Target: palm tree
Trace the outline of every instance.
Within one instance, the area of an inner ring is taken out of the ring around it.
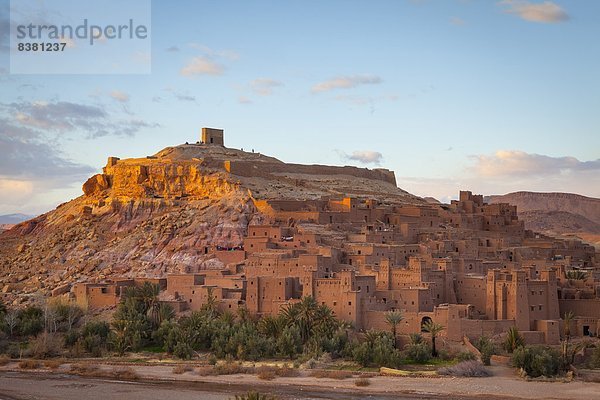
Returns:
[[[572,280],[583,280],[587,279],[587,274],[585,271],[579,270],[570,270],[565,273],[567,279]]]
[[[206,312],[210,317],[214,317],[218,310],[217,309],[218,304],[215,294],[214,296],[214,291],[213,287],[207,287],[207,294],[206,303],[204,303],[202,307],[202,311]]]
[[[574,313],[571,311],[564,313],[563,322],[564,325],[563,330],[564,336],[568,343],[569,339],[570,341],[571,331],[571,324],[574,318]]]
[[[566,371],[569,368],[573,361],[575,353],[580,350],[579,348],[571,349],[570,348],[571,324],[574,318],[574,313],[571,311],[564,313],[563,320],[563,332],[564,338],[561,344],[561,348],[563,363],[563,367]],[[581,272],[579,271],[568,271],[571,272]],[[572,355],[569,354],[572,349]]]
[[[423,336],[419,333],[411,333],[409,334],[410,344],[414,345],[423,343]]]
[[[523,337],[515,326],[511,326],[507,332],[507,335],[504,344],[505,349],[510,353],[514,352],[517,348],[526,345]]]
[[[435,323],[431,320],[427,320],[422,326],[423,331],[427,332],[431,334],[432,344],[432,356],[436,358],[438,354],[436,348],[436,336],[446,328],[442,324]]]
[[[274,338],[278,338],[283,330],[284,325],[284,321],[282,317],[278,316],[266,315],[259,320],[257,327],[260,333],[268,337]]]
[[[174,318],[175,316],[175,312],[172,306],[166,303],[160,303],[158,308],[158,312],[156,314],[156,321],[154,321],[155,325],[155,326],[159,327],[163,322],[168,321]]]
[[[296,322],[300,330],[301,335],[303,343],[306,343],[310,336],[313,327],[313,323],[315,319],[315,314],[317,307],[317,303],[315,299],[311,296],[306,296],[297,304],[298,310],[297,320]]]
[[[385,317],[387,324],[391,326],[391,331],[394,343],[394,347],[396,348],[397,325],[403,320],[404,320],[404,317],[402,312],[398,310],[392,310],[385,313]]]

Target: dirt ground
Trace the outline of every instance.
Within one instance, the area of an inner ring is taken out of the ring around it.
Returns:
[[[369,378],[370,386],[358,387],[354,385],[355,378],[339,380],[325,378],[317,379],[304,374],[299,377],[279,377],[270,381],[260,380],[254,375],[241,374],[216,376],[200,376],[194,371],[174,375],[172,365],[129,365],[141,378],[135,382],[125,382],[113,379],[84,378],[67,375],[68,365],[64,365],[54,372],[43,370],[28,372],[18,371],[16,362],[0,368],[0,400],[27,399],[81,399],[82,390],[86,393],[85,398],[92,398],[94,392],[106,399],[127,397],[127,399],[179,399],[183,400],[200,398],[212,400],[231,398],[250,389],[278,395],[281,399],[358,399],[362,398],[379,399],[406,398],[425,399],[462,399],[466,398],[491,399],[568,399],[579,400],[600,399],[600,384],[580,381],[565,382],[559,381],[552,382],[526,381],[515,375],[511,368],[500,366],[490,367],[495,376],[485,378],[417,377],[395,377],[377,376]],[[110,369],[115,367],[103,365],[102,369]]]

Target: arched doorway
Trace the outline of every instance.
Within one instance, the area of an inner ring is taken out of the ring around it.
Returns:
[[[421,319],[421,332],[426,332],[426,330],[422,327],[427,323],[431,323],[432,321],[432,319],[430,317],[426,316]]]

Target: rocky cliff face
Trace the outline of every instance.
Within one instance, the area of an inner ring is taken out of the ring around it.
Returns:
[[[525,221],[526,228],[556,236],[573,235],[598,246],[600,245],[600,199],[587,197],[579,195],[566,193],[550,193],[516,192],[500,196],[492,196],[486,197],[485,201],[492,203],[506,202],[517,206],[519,218]]]
[[[422,201],[391,184],[393,173],[360,169],[313,166],[299,169],[302,173],[271,157],[215,146],[184,145],[165,149],[155,155],[145,158],[121,160],[111,157],[101,173],[91,177],[82,185],[83,195],[43,215],[19,224],[0,234],[0,289],[17,303],[34,294],[47,295],[67,290],[72,283],[80,281],[91,282],[118,276],[162,276],[166,273],[192,271],[223,266],[205,250],[214,246],[235,246],[241,244],[249,224],[263,223],[265,218],[255,209],[254,198],[318,198],[324,195],[338,194],[375,195],[397,201],[416,202]],[[248,168],[238,175],[229,170],[232,161],[236,161]],[[269,173],[268,165],[278,165],[276,174]],[[263,171],[252,175],[252,169]]]

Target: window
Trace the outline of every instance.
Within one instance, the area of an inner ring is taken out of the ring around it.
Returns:
[[[351,306],[352,304],[351,300],[350,302],[349,300],[348,305]]]

